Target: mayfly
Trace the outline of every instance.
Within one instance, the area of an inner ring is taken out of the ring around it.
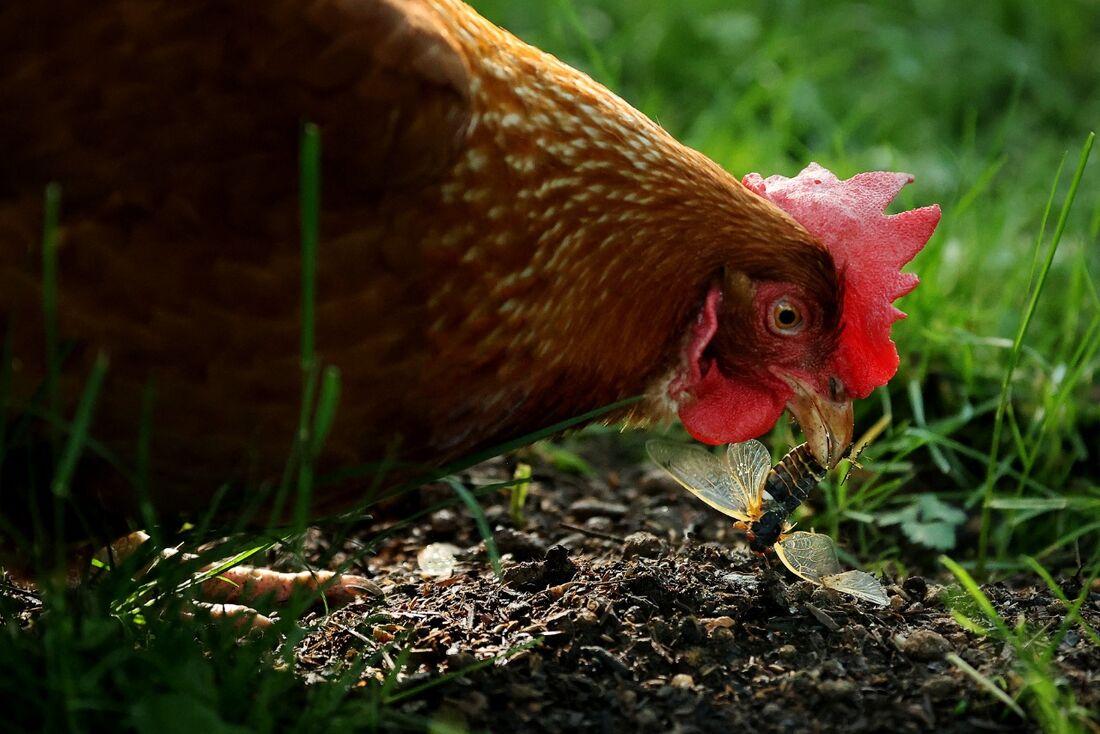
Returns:
[[[657,440],[647,442],[647,449],[652,459],[689,491],[715,509],[739,521],[738,526],[746,532],[751,550],[762,554],[772,547],[783,564],[794,574],[813,583],[880,605],[889,604],[884,588],[872,575],[858,570],[842,571],[832,539],[826,535],[793,530],[788,518],[826,473],[804,444],[793,449],[773,468],[766,447],[754,440],[729,445],[723,459],[700,447]]]

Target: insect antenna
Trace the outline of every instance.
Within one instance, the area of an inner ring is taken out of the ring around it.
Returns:
[[[853,467],[860,469],[864,468],[858,459],[865,449],[882,434],[892,421],[892,413],[884,413],[863,435],[859,440],[854,442],[847,448],[845,456]],[[851,475],[850,469],[844,476],[841,483],[846,483]]]

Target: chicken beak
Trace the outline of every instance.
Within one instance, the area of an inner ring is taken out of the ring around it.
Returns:
[[[792,389],[794,394],[786,404],[800,425],[813,455],[824,468],[831,469],[843,458],[852,442],[854,424],[852,400],[848,399],[842,384],[835,378],[830,379],[830,396],[823,396],[810,385],[799,378],[784,373],[779,375]]]

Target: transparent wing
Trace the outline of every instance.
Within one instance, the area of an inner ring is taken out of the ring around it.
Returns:
[[[828,535],[798,531],[789,534],[776,543],[775,550],[782,563],[794,574],[804,579],[820,585],[824,585],[822,578],[829,576],[835,576],[841,573],[841,569],[832,539]]]
[[[750,508],[759,505],[762,491],[766,476],[771,467],[771,455],[763,444],[755,440],[728,445],[726,459],[735,483],[742,496],[746,508]]]
[[[728,468],[721,459],[700,447],[659,440],[651,440],[645,445],[652,460],[664,469],[684,487],[716,510],[742,521],[750,521],[747,511],[748,505],[740,484],[733,479]]]
[[[881,606],[889,606],[889,599],[881,583],[872,575],[863,571],[851,570],[838,574],[822,578],[822,583],[825,587],[833,589]]]

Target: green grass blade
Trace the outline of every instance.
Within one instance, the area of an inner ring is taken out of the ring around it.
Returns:
[[[574,427],[585,424],[598,418],[621,410],[644,400],[646,396],[640,395],[615,402],[551,425],[517,438],[502,443],[454,462],[441,471],[447,474],[455,473],[487,460],[542,439],[555,435]]]
[[[299,186],[300,208],[302,319],[300,355],[304,371],[310,369],[315,357],[315,291],[320,209],[320,165],[321,145],[319,128],[310,122],[303,127],[300,150],[300,179]]]
[[[336,366],[327,366],[322,373],[321,387],[316,409],[314,413],[312,433],[312,448],[315,456],[324,446],[334,423],[341,392],[341,371]]]
[[[294,529],[301,532],[306,527],[308,508],[311,501],[314,485],[314,455],[311,428],[319,374],[314,362],[313,367],[304,373],[302,402],[299,427],[292,456],[292,462],[296,463],[297,473],[296,498],[294,508]]]
[[[991,513],[990,503],[993,497],[994,485],[998,477],[998,452],[1004,419],[1011,393],[1011,383],[1017,367],[1024,340],[1045,285],[1085,170],[1095,138],[1095,133],[1089,133],[1083,146],[1074,175],[1059,215],[1058,221],[1044,262],[1032,291],[1016,334],[1001,384],[1000,400],[995,417],[983,493],[984,497],[982,506],[977,569],[979,574],[984,573],[987,560]]]
[[[67,442],[58,462],[51,485],[51,489],[55,497],[66,498],[69,494],[69,485],[79,458],[85,446],[95,407],[109,364],[107,356],[103,353],[99,353],[95,361],[76,410]]]
[[[918,380],[911,380],[908,384],[908,392],[914,420],[919,428],[927,428],[924,407],[923,395]],[[928,444],[928,450],[939,471],[944,474],[950,474],[951,466],[939,445],[935,444]]]
[[[232,568],[243,563],[257,554],[265,553],[279,543],[279,539],[270,539],[241,550],[228,558],[222,559],[204,571],[188,579],[179,590],[200,585],[206,581],[217,577]],[[228,579],[222,579],[227,583],[234,583]]]
[[[61,406],[59,389],[60,369],[60,356],[57,321],[58,303],[58,235],[61,191],[58,183],[50,183],[45,187],[42,244],[42,300],[45,347],[46,381],[45,385],[48,410],[56,419],[61,417]],[[59,438],[55,429],[51,434],[54,451],[58,448]]]
[[[14,336],[12,323],[10,317],[5,319],[4,335],[3,342],[0,346],[0,491],[2,491],[2,472],[7,450],[7,436],[9,396],[11,387],[12,364],[14,345]]]
[[[496,576],[501,578],[501,566],[500,555],[491,531],[486,515],[474,496],[461,482],[449,476],[445,481],[452,487],[461,499],[474,519],[486,547],[486,551]]]
[[[301,291],[300,360],[302,375],[301,399],[298,425],[281,481],[272,503],[271,522],[281,523],[285,505],[295,478],[297,489],[292,521],[298,532],[305,529],[314,486],[314,461],[316,453],[312,430],[316,422],[314,409],[319,371],[315,350],[316,279],[320,218],[320,167],[321,145],[319,127],[308,122],[302,129],[299,150],[299,196]],[[325,420],[330,427],[335,406],[326,406]],[[328,390],[334,389],[330,382]],[[336,385],[338,394],[338,375]]]
[[[616,76],[612,74],[606,63],[603,55],[593,42],[583,24],[571,0],[558,0],[558,5],[564,18],[573,29],[581,43],[587,58],[595,74],[601,82],[610,88],[615,89],[618,85]]]
[[[509,513],[516,528],[522,529],[525,524],[524,509],[531,482],[532,471],[530,465],[522,462],[517,464],[513,477],[516,482],[509,493]]]
[[[984,689],[1000,701],[1022,719],[1027,719],[1026,714],[1016,701],[989,679],[956,654],[952,652],[947,654],[945,658]]]
[[[1062,535],[1042,549],[1037,555],[1040,558],[1045,558],[1051,556],[1060,549],[1065,547],[1081,538],[1088,538],[1094,533],[1100,532],[1100,520],[1081,525],[1074,526],[1073,530]]]
[[[990,601],[970,574],[959,564],[947,556],[940,556],[940,561],[949,569],[986,617],[1005,638],[1010,637],[1010,632],[1004,622]]]
[[[1044,567],[1035,559],[1029,556],[1025,556],[1021,559],[1032,571],[1044,581],[1053,595],[1061,601],[1067,608],[1067,612],[1057,634],[1053,638],[1051,643],[1044,657],[1044,662],[1049,662],[1049,658],[1057,648],[1069,627],[1076,621],[1083,633],[1095,647],[1100,648],[1100,635],[1080,614],[1081,607],[1090,595],[1091,584],[1096,576],[1096,570],[1084,582],[1079,596],[1071,603],[1063,592],[1061,587]]]
[[[157,547],[162,547],[161,531],[157,522],[151,492],[151,450],[154,408],[156,400],[156,381],[151,376],[143,390],[136,457],[135,474],[135,487],[140,513],[144,527]]]
[[[384,460],[350,467],[321,476],[318,480],[320,484],[330,484],[358,477],[373,476],[377,479],[381,472],[398,468],[422,470],[421,476],[382,496],[393,496],[412,487],[439,480],[448,475],[457,473],[477,464],[516,449],[617,412],[643,401],[645,396],[639,395],[609,404],[568,419],[550,425],[519,437],[511,439],[458,459],[442,468],[434,469],[421,465],[417,467],[388,458]],[[367,495],[373,499],[377,498],[374,490],[381,485],[380,480]]]
[[[1042,247],[1050,217],[1066,160],[1066,154],[1062,155],[1052,180],[1050,188],[1040,221],[1039,230],[1033,248],[1033,255],[1024,292],[1031,292],[1035,279],[1035,275],[1039,264]]]
[[[990,163],[952,209],[952,216],[957,218],[963,216],[971,207],[986,191],[997,174],[1007,161],[1007,157],[1002,157]]]
[[[321,145],[319,128],[310,122],[303,127],[300,151],[300,172],[301,276],[301,364],[303,375],[302,406],[298,434],[298,495],[295,519],[297,530],[304,529],[313,488],[314,448],[310,430],[317,370],[315,350],[316,269],[319,235],[320,197],[320,165]]]

